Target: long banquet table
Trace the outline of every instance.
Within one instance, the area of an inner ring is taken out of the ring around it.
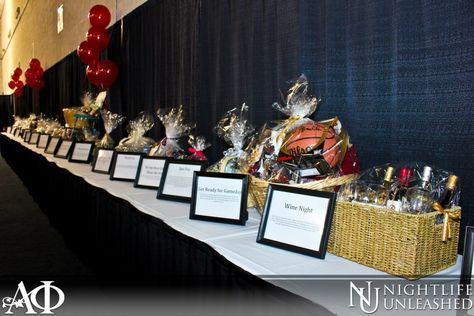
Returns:
[[[0,147],[2,156],[23,181],[36,201],[49,218],[51,223],[64,237],[68,244],[89,267],[93,267],[98,275],[151,281],[167,284],[186,284],[190,283],[229,284],[253,291],[264,288],[268,291],[288,291],[313,302],[317,315],[328,313],[326,308],[335,313],[349,314],[346,297],[342,300],[335,297],[323,282],[301,282],[301,280],[313,280],[329,278],[389,276],[384,273],[328,253],[323,260],[256,243],[260,215],[253,209],[249,209],[249,219],[245,226],[216,223],[189,219],[189,204],[156,199],[156,190],[134,188],[131,182],[111,181],[107,175],[92,172],[89,164],[71,163],[64,159],[56,158],[10,134],[2,133],[0,137]],[[460,272],[461,256],[456,265],[439,273],[445,276],[458,276]]]

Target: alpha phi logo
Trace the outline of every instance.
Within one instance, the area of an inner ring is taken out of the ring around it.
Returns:
[[[60,307],[64,303],[65,295],[61,289],[51,284],[55,281],[40,281],[44,284],[37,287],[28,293],[23,282],[20,282],[14,296],[12,297],[4,297],[2,300],[2,308],[8,308],[5,314],[13,314],[18,309],[26,309],[25,314],[37,314],[37,310],[41,310],[40,314],[55,314],[51,311]],[[52,307],[51,303],[51,290],[57,293],[54,295],[55,303]],[[39,296],[45,300],[42,302],[38,302],[38,293],[43,293]]]

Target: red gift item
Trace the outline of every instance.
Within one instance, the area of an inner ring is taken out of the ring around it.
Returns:
[[[355,146],[353,144],[347,151],[346,153],[340,169],[341,175],[344,175],[356,173],[360,172],[360,165]]]

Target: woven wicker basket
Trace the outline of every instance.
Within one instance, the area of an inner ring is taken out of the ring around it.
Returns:
[[[253,206],[261,213],[264,207],[267,191],[268,186],[270,182],[257,178],[253,175],[249,175],[250,184],[249,189],[249,195],[248,199]],[[322,180],[310,182],[302,184],[292,184],[288,186],[323,191],[333,192],[335,187],[339,186],[347,182],[354,180],[357,176],[357,174],[348,174],[350,175],[339,176],[341,177],[327,178]]]
[[[437,212],[418,215],[397,212],[364,204],[338,201],[335,210],[328,245],[329,252],[356,262],[391,274],[409,279],[417,279],[440,271],[451,266],[456,263],[460,225],[459,221],[450,221],[452,238],[443,243],[442,238],[443,224],[436,224]]]

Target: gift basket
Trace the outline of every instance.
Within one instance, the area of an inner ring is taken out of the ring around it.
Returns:
[[[151,151],[150,150],[155,143],[153,139],[143,136],[148,131],[154,126],[154,122],[153,117],[150,113],[144,111],[139,114],[137,118],[129,122],[129,124],[127,128],[128,132],[128,137],[122,139],[119,144],[116,148],[117,151],[128,152],[139,152],[147,154]]]
[[[206,161],[208,160],[204,153],[203,154],[204,150],[205,150],[211,146],[211,144],[207,142],[204,136],[200,136],[190,135],[188,140],[188,144],[191,146],[187,149],[190,154],[187,158],[189,160],[199,160]]]
[[[92,117],[96,117],[98,112],[102,107],[106,97],[106,91],[101,92],[94,98],[91,93],[85,93],[81,99],[82,107],[72,107],[63,109],[63,114],[65,121],[65,126],[67,127],[80,129],[84,127],[90,126],[90,122],[86,118]]]
[[[410,279],[415,279],[438,272],[456,263],[461,211],[458,205],[460,194],[459,178],[450,172],[421,163],[407,163],[396,166],[392,164],[374,167],[360,174],[358,178],[341,186],[339,191],[328,244],[328,252],[383,271]]]
[[[165,128],[165,132],[166,136],[158,143],[154,146],[150,152],[151,157],[152,156],[171,157],[177,159],[181,159],[187,156],[180,143],[183,142],[184,137],[188,136],[193,126],[188,122],[186,120],[183,108],[181,104],[179,107],[159,109],[157,111],[157,116]]]
[[[112,149],[116,146],[113,139],[109,134],[114,130],[121,124],[125,121],[126,118],[120,114],[114,113],[108,110],[103,109],[99,111],[104,124],[105,133],[101,140],[96,142],[96,148]]]
[[[217,126],[214,128],[214,132],[231,147],[223,152],[224,157],[216,163],[208,168],[208,171],[214,172],[237,173],[241,173],[242,169],[240,165],[242,156],[244,155],[244,147],[248,138],[254,130],[254,127],[249,123],[247,118],[248,112],[248,107],[244,103],[240,109],[236,108],[230,110],[224,114],[223,118],[219,121]]]
[[[351,164],[346,160],[352,160],[353,166],[358,167],[355,151],[349,141],[348,134],[337,117],[332,119],[318,122],[312,120],[308,117],[316,110],[320,100],[309,95],[307,78],[302,74],[289,89],[284,106],[274,102],[273,107],[288,117],[284,120],[265,124],[254,137],[245,151],[241,164],[244,170],[250,174],[250,191],[257,204],[257,209],[261,211],[264,205],[268,183],[276,183],[290,185],[308,189],[332,191],[338,186],[352,179],[354,170],[342,170],[342,166]],[[351,155],[345,155],[349,151]]]

